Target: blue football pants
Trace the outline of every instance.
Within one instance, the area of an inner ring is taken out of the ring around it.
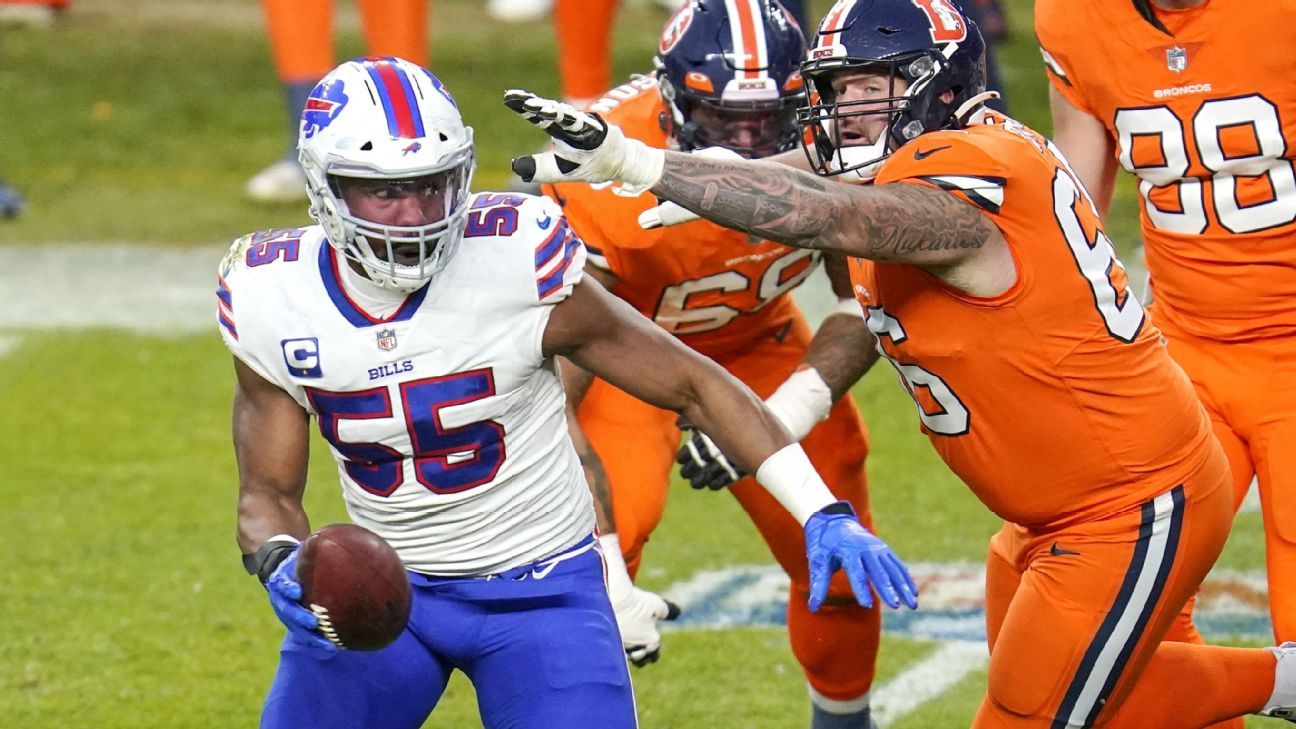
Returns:
[[[474,685],[485,729],[582,729],[635,729],[637,723],[628,667],[604,584],[601,557],[588,538],[560,555],[490,578],[439,578],[410,572],[413,596],[410,624],[393,645],[375,652],[342,651],[330,653],[286,638],[281,650],[278,670],[264,707],[261,726],[266,729],[309,727],[321,729],[416,729],[422,726],[445,690],[452,669],[462,670]]]

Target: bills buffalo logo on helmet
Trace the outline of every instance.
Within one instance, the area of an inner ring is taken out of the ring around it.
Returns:
[[[302,115],[302,131],[305,138],[310,138],[331,124],[348,102],[350,98],[344,93],[343,84],[339,79],[317,85],[306,102]]]

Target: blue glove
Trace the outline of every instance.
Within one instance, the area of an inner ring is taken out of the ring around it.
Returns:
[[[892,608],[898,608],[901,601],[910,608],[917,608],[918,589],[907,569],[886,543],[861,525],[849,503],[843,501],[832,504],[811,515],[805,525],[810,583],[809,609],[816,612],[827,597],[831,577],[839,567],[844,569],[860,606],[871,607],[873,602],[870,584],[884,602]]]
[[[304,591],[296,578],[295,569],[299,548],[294,548],[289,556],[282,561],[271,574],[265,585],[268,591],[269,599],[276,616],[288,628],[290,640],[334,653],[340,649],[319,632],[319,622],[317,616],[299,602]]]

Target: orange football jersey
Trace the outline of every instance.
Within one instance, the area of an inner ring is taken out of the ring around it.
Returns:
[[[819,252],[785,247],[704,221],[643,231],[637,221],[639,214],[658,204],[651,192],[635,197],[618,196],[611,189],[595,189],[581,182],[545,186],[544,191],[561,205],[570,224],[586,244],[591,265],[608,270],[620,280],[614,292],[697,351],[715,358],[748,348],[755,339],[764,336],[785,337],[795,305],[787,294],[808,277],[820,258]],[[614,90],[590,107],[629,135],[659,149],[669,146],[663,121],[669,113],[652,77],[641,77]]]
[[[1002,231],[1016,264],[1017,282],[1001,295],[981,299],[958,291],[917,266],[852,260],[851,273],[856,295],[868,312],[868,325],[918,406],[923,428],[946,463],[994,512],[1006,520],[1030,527],[1055,527],[1136,505],[1176,485],[1207,457],[1210,434],[1207,418],[1188,379],[1169,357],[1159,335],[1135,297],[1086,193],[1041,136],[1015,121],[996,116],[968,130],[928,133],[901,148],[883,164],[876,182],[929,185],[946,191],[975,206]]]
[[[1038,0],[1035,23],[1052,85],[1074,105],[1102,121],[1115,141],[1120,164],[1139,178],[1146,255],[1159,317],[1201,336],[1228,342],[1296,334],[1296,89],[1292,79],[1292,49],[1296,47],[1296,0],[1210,0],[1188,11],[1155,11],[1171,36],[1141,17],[1130,0]]]

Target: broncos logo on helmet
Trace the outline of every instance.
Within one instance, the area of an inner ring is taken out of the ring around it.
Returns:
[[[751,158],[767,156],[793,147],[797,143],[796,110],[806,96],[799,69],[806,52],[804,37],[788,11],[775,0],[692,0],[677,11],[664,30],[655,62],[660,90],[670,109],[670,132],[683,151],[719,145]]]

